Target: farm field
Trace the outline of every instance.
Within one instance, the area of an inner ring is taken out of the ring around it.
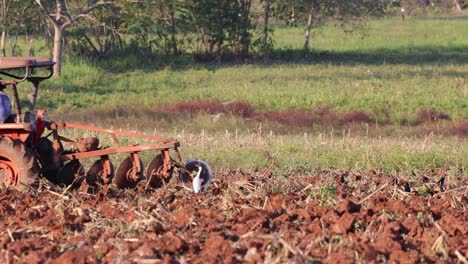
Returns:
[[[197,63],[187,56],[170,61],[131,54],[102,63],[67,57],[62,78],[45,81],[37,106],[47,109],[52,119],[173,137],[180,140],[184,159],[199,158],[208,161],[214,172],[214,180],[203,194],[194,194],[181,187],[176,176],[162,189],[145,189],[145,180],[134,190],[118,190],[113,183],[94,194],[89,194],[85,188],[69,190],[42,181],[38,190],[22,193],[5,188],[0,189],[0,263],[356,263],[442,263],[466,263],[468,256],[467,170],[468,162],[468,38],[468,20],[463,18],[450,20],[409,18],[404,23],[397,19],[372,20],[364,38],[359,34],[346,34],[333,27],[326,27],[314,33],[313,49],[308,52],[301,51],[303,31],[295,28],[277,27],[274,37],[276,45],[268,61],[256,58],[234,63]],[[97,135],[67,131],[66,136],[76,138]],[[153,154],[142,154],[145,166]],[[116,164],[125,156],[118,155],[111,160]],[[100,145],[105,146],[111,141],[102,137]],[[121,140],[122,144],[138,143],[131,140]]]
[[[239,170],[231,173],[216,173],[215,178],[207,192],[200,195],[192,195],[172,182],[164,188],[145,192],[143,183],[137,190],[118,191],[111,187],[95,195],[78,192],[67,193],[45,186],[40,192],[21,194],[6,189],[0,193],[1,212],[0,259],[1,263],[41,263],[45,262],[62,263],[228,263],[236,262],[259,263],[289,263],[320,262],[339,263],[396,262],[429,263],[466,261],[467,207],[466,176],[454,177],[426,172],[424,178],[408,180],[398,175],[384,175],[377,171],[362,172],[344,171],[323,171],[317,174],[295,174],[273,175],[270,168],[264,168],[256,174],[246,174]]]

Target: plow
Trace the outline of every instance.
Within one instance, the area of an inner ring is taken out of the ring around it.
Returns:
[[[41,177],[55,184],[72,188],[81,188],[93,193],[104,186],[113,184],[120,189],[132,189],[143,183],[144,188],[161,188],[171,180],[173,174],[177,174],[181,186],[196,193],[202,191],[211,181],[213,175],[210,167],[204,160],[194,159],[184,162],[179,148],[181,142],[171,138],[97,127],[73,123],[48,121],[46,111],[42,109],[35,110],[40,82],[52,78],[54,62],[48,58],[36,57],[5,57],[0,59],[0,111],[0,150],[0,184],[23,190],[36,187]],[[111,146],[101,146],[101,140],[97,137],[87,137],[72,139],[62,136],[64,130],[78,130],[107,136]],[[20,100],[18,85],[23,82],[33,83],[33,93],[28,101]],[[146,167],[142,163],[141,152],[151,152],[155,154]],[[122,138],[135,138],[145,142],[141,144],[121,145]],[[112,164],[110,156],[119,154],[127,156],[116,167]],[[13,104],[3,90],[12,89]],[[93,164],[85,169],[83,163]],[[22,108],[22,103],[30,106]]]

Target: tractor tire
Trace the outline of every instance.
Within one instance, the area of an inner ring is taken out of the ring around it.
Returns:
[[[38,143],[34,148],[37,154],[38,160],[41,166],[42,176],[49,180],[51,182],[57,184],[58,182],[57,175],[60,170],[63,166],[63,162],[60,161],[58,165],[55,161],[53,146],[53,142],[46,138],[41,138]]]
[[[22,141],[4,136],[0,136],[0,184],[11,186],[21,191],[24,191],[37,185],[40,171],[37,162],[33,153]]]

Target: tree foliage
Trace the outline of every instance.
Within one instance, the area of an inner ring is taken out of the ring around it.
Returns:
[[[67,54],[97,58],[106,58],[116,52],[140,52],[158,54],[165,56],[177,56],[184,53],[194,54],[199,58],[219,61],[225,58],[244,58],[258,53],[264,57],[273,46],[272,36],[274,24],[281,23],[291,26],[305,25],[304,49],[308,49],[311,29],[319,27],[325,23],[333,23],[348,31],[354,30],[363,26],[369,17],[386,15],[390,12],[398,13],[401,6],[414,13],[418,10],[423,13],[464,8],[468,3],[464,0],[300,0],[118,0],[1,0],[2,33],[2,55],[34,54],[32,40],[39,38],[45,38],[53,51],[54,60],[60,62],[63,44]],[[18,37],[24,37],[29,43],[27,51],[17,52],[15,43]],[[6,38],[10,44],[11,54],[5,52]]]

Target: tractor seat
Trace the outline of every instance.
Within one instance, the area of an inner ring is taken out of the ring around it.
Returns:
[[[11,113],[3,118],[3,121],[0,117],[0,124],[3,123],[16,123],[17,115],[16,113]],[[34,112],[28,111],[26,111],[23,118],[22,122],[27,123],[32,123],[36,120],[34,119],[35,115]]]
[[[7,116],[6,116],[1,123],[16,123],[16,119],[17,115],[15,114],[11,114]]]

